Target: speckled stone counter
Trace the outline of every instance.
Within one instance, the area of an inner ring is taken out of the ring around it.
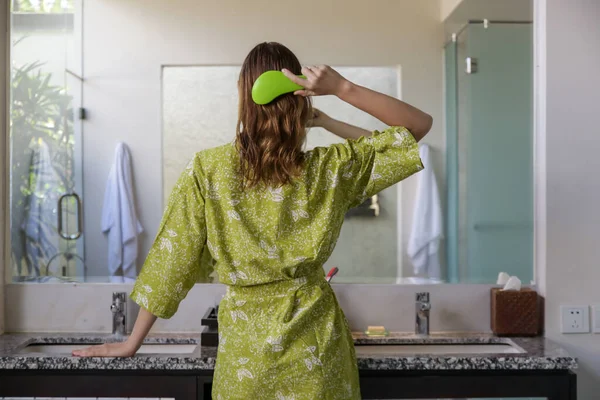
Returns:
[[[365,370],[572,370],[577,369],[577,361],[555,343],[542,337],[528,338],[500,338],[489,334],[473,333],[441,333],[423,337],[400,333],[393,333],[383,338],[374,338],[361,334],[355,334],[355,345],[385,344],[510,344],[522,352],[511,354],[433,354],[429,355],[424,353],[395,355],[391,352],[384,355],[369,355],[367,350],[363,350],[358,357],[359,368]]]
[[[392,351],[381,354],[370,354],[367,347],[363,348],[358,357],[359,370],[404,370],[408,371],[441,370],[572,370],[577,368],[577,361],[554,343],[544,338],[500,338],[485,334],[435,334],[425,337],[418,337],[410,334],[394,333],[387,337],[381,338],[369,338],[362,334],[355,334],[355,342],[358,347],[379,344],[510,344],[518,349],[520,353],[508,354],[409,354],[405,351],[397,355]],[[200,346],[200,335],[158,335],[148,337],[146,344],[198,344],[191,354],[139,354],[131,358],[79,358],[64,354],[19,353],[26,347],[32,344],[72,344],[85,346],[92,344],[117,340],[108,335],[56,334],[8,334],[0,336],[0,370],[175,370],[210,370],[214,368],[216,356],[216,348]]]

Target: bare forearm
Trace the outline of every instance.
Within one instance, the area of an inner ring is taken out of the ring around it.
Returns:
[[[338,93],[338,97],[342,100],[368,113],[389,126],[403,126],[410,130],[417,141],[423,138],[429,131],[432,125],[432,117],[426,113],[400,100],[355,84],[346,81],[342,90]]]
[[[135,353],[141,346],[145,338],[148,334],[156,320],[158,318],[152,314],[144,308],[140,308],[140,311],[134,325],[133,330],[127,342],[134,350]]]
[[[362,136],[370,136],[371,132],[356,126],[348,124],[344,122],[333,119],[329,119],[324,122],[322,127],[332,133],[342,138],[347,139],[356,139]]]
[[[132,334],[125,342],[111,343],[107,343],[100,345],[93,346],[83,349],[74,350],[72,354],[77,357],[129,357],[134,356],[139,349],[152,326],[157,318],[149,312],[142,308],[135,323]]]

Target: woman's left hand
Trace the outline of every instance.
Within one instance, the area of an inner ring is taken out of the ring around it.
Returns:
[[[313,116],[311,120],[309,120],[308,125],[310,127],[321,127],[326,128],[324,127],[328,124],[326,123],[332,119],[332,118],[318,109],[317,108],[313,108]]]

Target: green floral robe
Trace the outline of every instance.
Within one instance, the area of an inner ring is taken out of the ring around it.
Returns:
[[[329,284],[325,280],[323,266],[334,249],[347,210],[360,204],[369,197],[422,169],[417,142],[404,127],[392,127],[373,135],[307,151],[305,167],[300,178],[280,188],[254,188],[241,192],[237,172],[238,158],[233,142],[197,153],[179,179],[172,193],[157,235],[131,296],[134,301],[158,317],[170,318],[191,287],[211,268],[211,258],[220,281],[229,287],[219,309],[219,349],[214,377],[213,398],[218,400],[247,399],[308,400],[323,399],[360,399],[358,373],[352,337],[344,315]]]

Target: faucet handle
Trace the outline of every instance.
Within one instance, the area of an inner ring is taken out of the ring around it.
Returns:
[[[126,293],[124,292],[113,292],[113,301],[110,307],[110,310],[114,313],[125,310],[126,298]]]
[[[427,302],[427,304],[430,300],[430,297],[429,292],[419,292],[417,293],[416,294],[416,301],[419,302]]]
[[[125,302],[126,298],[126,292],[113,292],[112,297],[114,302],[115,301],[119,300],[117,301]]]

